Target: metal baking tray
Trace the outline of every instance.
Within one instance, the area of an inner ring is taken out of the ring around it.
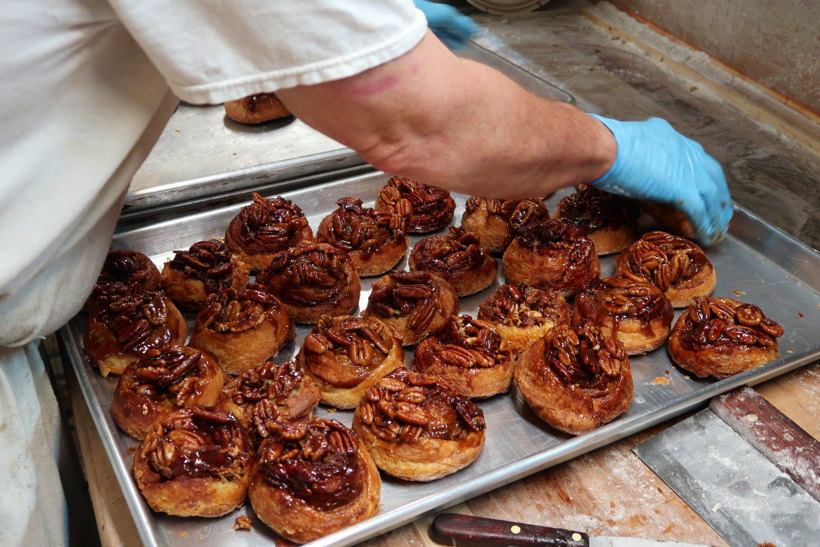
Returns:
[[[437,481],[419,484],[384,478],[380,512],[370,519],[315,541],[312,545],[348,545],[370,538],[421,517],[613,442],[700,406],[712,397],[744,384],[753,385],[809,363],[820,356],[820,255],[741,208],[737,208],[728,237],[707,252],[717,271],[717,285],[713,295],[731,297],[760,305],[767,314],[781,323],[786,331],[780,340],[781,356],[777,361],[720,381],[694,379],[675,367],[662,348],[632,359],[635,393],[630,410],[608,425],[576,437],[557,432],[539,420],[514,395],[500,395],[478,402],[487,419],[486,444],[479,458],[469,467]],[[85,320],[80,314],[61,331],[80,384],[145,545],[262,545],[270,542],[276,535],[255,518],[252,532],[235,532],[232,527],[237,516],[254,514],[247,506],[219,519],[179,518],[153,513],[144,502],[129,474],[135,441],[117,429],[108,410],[117,378],[104,379],[90,364],[84,354],[81,343]],[[157,223],[152,215],[143,225],[132,225],[115,235],[113,246],[141,251],[160,265],[172,256],[173,249],[183,249],[200,240],[223,236],[226,226],[242,205],[233,205]],[[356,196],[371,204],[388,175],[373,173],[283,194],[304,210],[314,231],[322,218],[336,207],[335,201],[343,196]],[[481,301],[503,281],[499,278],[493,286],[478,294],[462,299],[462,313],[475,314]],[[350,426],[353,411],[328,412],[320,408],[318,415],[328,415]],[[309,329],[303,326],[297,329],[297,343],[276,360],[290,358]],[[466,196],[454,194],[458,206],[453,224],[459,224]],[[365,305],[373,278],[363,279],[360,306]],[[614,267],[612,257],[602,260],[602,275],[610,275]],[[552,212],[565,191],[560,191],[546,201]],[[396,269],[407,269],[405,260]]]

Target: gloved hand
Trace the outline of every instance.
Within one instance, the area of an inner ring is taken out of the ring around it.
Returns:
[[[467,40],[478,33],[478,26],[469,18],[463,15],[451,5],[439,4],[423,0],[414,0],[415,6],[423,12],[427,19],[428,25],[434,34],[450,49],[460,49]]]
[[[615,161],[610,170],[592,184],[605,191],[637,199],[649,200],[669,204],[683,211],[692,223],[700,241],[706,245],[714,243],[725,235],[733,213],[733,205],[726,181],[720,164],[703,150],[701,145],[675,131],[669,123],[659,117],[637,122],[623,122],[595,115],[614,135],[618,148]]]

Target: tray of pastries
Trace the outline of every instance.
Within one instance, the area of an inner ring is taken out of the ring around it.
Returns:
[[[87,307],[60,332],[144,544],[262,545],[278,538],[315,545],[353,544],[607,444],[692,409],[739,385],[758,383],[812,361],[820,354],[820,255],[738,207],[728,237],[708,249],[658,224],[639,205],[585,186],[516,202],[455,194],[383,173],[369,173],[283,194],[254,194],[250,200],[171,219],[147,216],[119,229]]]

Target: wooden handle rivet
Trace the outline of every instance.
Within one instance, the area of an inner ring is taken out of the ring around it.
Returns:
[[[516,525],[512,525],[514,526],[511,526],[510,530],[513,534],[517,534],[521,533],[522,530],[521,530],[520,526]]]
[[[756,414],[752,413],[751,413],[746,416],[746,417],[750,422],[754,422],[758,421],[759,418]]]
[[[582,539],[582,535],[579,533],[576,532],[571,535],[573,541],[581,541]]]

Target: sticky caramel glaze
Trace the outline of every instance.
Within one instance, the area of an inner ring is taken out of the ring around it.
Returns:
[[[362,207],[362,201],[352,197],[346,197],[337,201],[339,208],[323,219],[317,231],[316,241],[327,243],[348,252],[359,275],[364,276],[379,275],[389,270],[399,262],[406,252],[408,244],[404,231],[404,217],[390,210],[381,211]]]
[[[443,189],[400,177],[392,177],[387,182],[378,195],[376,201],[376,208],[380,210],[392,210],[404,217],[407,232],[413,234],[427,234],[441,229],[449,224],[453,217],[455,209],[455,203],[449,192]]]
[[[510,242],[515,232],[523,226],[533,222],[549,219],[549,211],[540,199],[508,200],[490,199],[476,196],[471,196],[466,203],[466,209],[462,219],[462,229],[477,234],[482,244],[491,252],[502,252]]]
[[[157,290],[160,282],[160,273],[156,266],[146,255],[135,251],[110,249],[104,262],[101,272],[85,307],[90,313],[96,307],[105,305],[125,295]]]
[[[604,255],[621,251],[638,238],[638,219],[640,215],[640,208],[637,202],[602,191],[593,186],[581,185],[576,192],[565,197],[559,202],[555,217],[587,230],[587,235],[595,244],[597,254]]]

